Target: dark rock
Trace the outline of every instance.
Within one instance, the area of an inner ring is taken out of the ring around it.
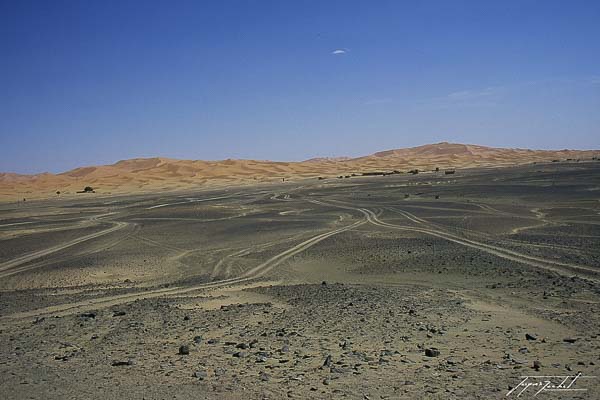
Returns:
[[[133,360],[113,360],[111,364],[113,366],[129,366],[134,365],[134,364]]]
[[[245,343],[239,343],[241,344],[237,344],[235,347],[239,349],[248,349],[249,347],[249,345]]]
[[[323,364],[323,367],[331,367],[333,363],[332,356],[328,354]]]
[[[81,317],[91,319],[95,319],[95,318],[97,314],[94,312],[89,312],[87,313],[83,313],[82,312]]]
[[[189,348],[190,347],[186,345],[182,345],[179,347],[179,351],[178,354],[181,355],[188,355],[190,351]]]
[[[526,339],[532,341],[538,340],[536,336],[532,334],[526,333],[525,336]]]
[[[195,344],[199,344],[201,343],[203,339],[202,336],[198,335],[193,338],[193,340]]]
[[[563,341],[569,343],[573,343],[577,341],[578,339],[579,338],[570,337],[566,337],[568,338],[564,338]]]
[[[542,366],[541,362],[539,360],[535,360],[533,363],[533,364],[532,368],[537,371],[539,371]]]
[[[425,349],[425,355],[428,357],[436,357],[440,355],[440,351],[436,348],[429,348]]]
[[[244,358],[248,355],[247,354],[246,352],[237,352],[233,354],[233,357],[240,358]]]
[[[126,315],[126,312],[124,311],[116,311],[113,313],[113,317],[122,316]]]

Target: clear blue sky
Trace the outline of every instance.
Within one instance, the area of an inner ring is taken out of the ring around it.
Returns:
[[[0,171],[30,173],[46,171],[59,172],[83,165],[111,163],[124,158],[159,156],[192,159],[248,158],[282,160],[299,160],[317,156],[362,155],[381,150],[442,141],[462,142],[507,147],[600,149],[600,1],[321,1],[78,1],[53,1],[0,0]]]

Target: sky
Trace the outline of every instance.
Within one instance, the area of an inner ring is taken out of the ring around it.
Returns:
[[[22,173],[61,172],[83,165],[109,164],[122,159],[153,156],[213,160],[235,158],[293,161],[325,156],[360,156],[378,151],[446,141],[504,147],[547,149],[600,149],[600,1],[478,1],[334,1],[312,0],[116,1],[54,1],[0,0],[0,171]]]

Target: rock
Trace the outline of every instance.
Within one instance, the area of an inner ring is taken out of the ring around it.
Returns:
[[[134,361],[132,360],[113,360],[111,364],[113,366],[127,366],[134,365]]]
[[[116,311],[113,313],[113,317],[122,316],[126,315],[126,312],[124,311]]]
[[[332,357],[331,355],[327,355],[327,356],[323,364],[323,367],[328,367],[329,369],[332,365],[333,364]]]
[[[206,371],[201,370],[194,372],[193,376],[199,379],[199,380],[203,380],[207,378],[208,375]]]
[[[533,360],[533,364],[532,368],[537,371],[539,371],[542,366],[541,362],[539,360],[535,360],[534,362]]]
[[[564,338],[563,341],[569,343],[575,343],[578,339],[579,338],[570,337],[566,337],[568,338]]]
[[[247,354],[246,352],[237,352],[233,354],[233,357],[240,358],[244,358],[248,355]]]
[[[207,340],[207,344],[214,344],[218,343],[218,339],[213,339],[215,338]]]
[[[536,336],[532,334],[526,333],[525,336],[526,339],[532,341],[538,340]]]
[[[179,351],[178,354],[181,355],[188,355],[190,351],[189,348],[190,347],[186,345],[182,345],[179,347]]]
[[[187,315],[185,315],[183,319],[186,321],[190,320],[190,317]]]
[[[249,347],[249,345],[245,343],[239,343],[241,344],[237,344],[235,347],[239,349],[248,349]]]
[[[269,381],[270,377],[269,375],[264,372],[260,372],[259,376],[260,380],[264,382]]]
[[[436,348],[429,348],[425,349],[425,355],[428,357],[436,357],[440,355],[440,351]]]
[[[83,313],[82,312],[81,317],[91,319],[95,319],[95,318],[97,314],[94,312],[89,312],[87,313]]]
[[[203,339],[202,336],[198,335],[193,338],[193,340],[195,344],[199,344],[201,343]]]

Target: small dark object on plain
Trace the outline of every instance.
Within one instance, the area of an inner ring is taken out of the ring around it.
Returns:
[[[125,360],[127,361],[121,360],[113,360],[111,364],[113,366],[129,366],[134,364],[132,360]]]
[[[425,355],[428,357],[436,357],[440,355],[440,351],[436,348],[427,348],[425,351]]]

